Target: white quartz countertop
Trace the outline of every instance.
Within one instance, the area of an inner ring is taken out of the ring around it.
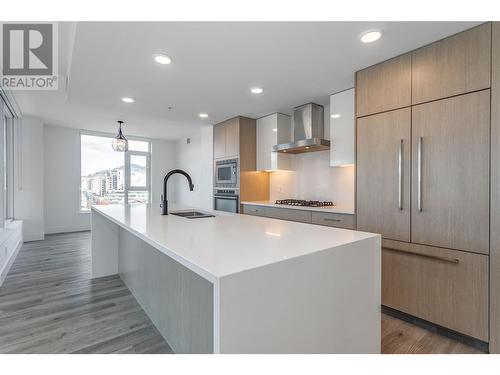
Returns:
[[[99,213],[116,224],[133,234],[203,277],[213,282],[219,278],[247,270],[355,242],[379,235],[370,233],[288,221],[208,210],[198,210],[216,215],[210,218],[189,219],[173,215],[161,216],[159,207],[148,204],[139,204],[135,205],[92,206],[92,214]],[[172,211],[192,209],[170,206]]]
[[[265,206],[270,207],[291,209],[311,211],[316,211],[330,213],[347,214],[354,215],[354,207],[349,205],[339,205],[327,207],[317,207],[299,206],[289,205],[277,204],[273,201],[242,201],[241,204],[248,205]]]

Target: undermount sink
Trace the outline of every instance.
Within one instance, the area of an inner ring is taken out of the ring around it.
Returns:
[[[203,218],[216,217],[213,215],[201,212],[195,211],[181,211],[179,212],[171,212],[170,214],[186,218],[191,219],[199,218]]]

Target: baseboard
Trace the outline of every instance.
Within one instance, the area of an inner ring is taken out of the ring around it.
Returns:
[[[6,263],[2,270],[0,270],[0,287],[2,284],[6,277],[20,250],[23,244],[23,240],[21,240],[16,248],[12,253]]]
[[[386,314],[404,321],[408,322],[432,332],[439,334],[460,342],[464,344],[475,348],[486,353],[489,353],[489,344],[480,340],[463,334],[414,316],[386,306],[382,305],[382,313]]]
[[[46,228],[45,230],[45,234],[53,234],[66,233],[77,232],[90,231],[91,229],[90,223],[89,225],[69,226],[56,227]]]
[[[24,242],[27,242],[44,240],[44,233],[32,234],[24,234],[23,232],[23,238]]]

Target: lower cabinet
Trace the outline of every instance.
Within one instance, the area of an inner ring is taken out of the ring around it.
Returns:
[[[312,224],[322,225],[355,230],[355,219],[354,215],[343,214],[329,213],[318,212],[312,211]]]
[[[388,240],[383,240],[382,263],[382,304],[391,308],[398,310],[483,341],[488,342],[488,256],[459,251]]]
[[[241,213],[256,216],[260,216],[284,220],[321,225],[355,230],[355,219],[354,215],[342,214],[314,211],[293,209],[272,207],[243,204]]]
[[[0,233],[0,286],[1,286],[9,270],[12,265],[17,254],[17,250],[18,250],[23,241],[22,232],[22,221],[16,221],[9,222],[6,226]]]
[[[266,216],[272,218],[284,220],[300,222],[305,223],[311,223],[311,213],[310,211],[291,209],[284,208],[280,208],[266,207]]]
[[[258,216],[267,216],[266,211],[267,211],[267,207],[262,206],[246,205],[242,205],[241,213],[249,215]]]

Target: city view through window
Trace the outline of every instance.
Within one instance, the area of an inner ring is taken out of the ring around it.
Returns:
[[[81,134],[81,186],[80,207],[81,211],[89,211],[92,205],[102,205],[132,203],[147,203],[149,199],[149,185],[148,181],[149,175],[149,142],[141,141],[129,141],[129,152],[115,152],[111,146],[112,138],[109,137]]]

